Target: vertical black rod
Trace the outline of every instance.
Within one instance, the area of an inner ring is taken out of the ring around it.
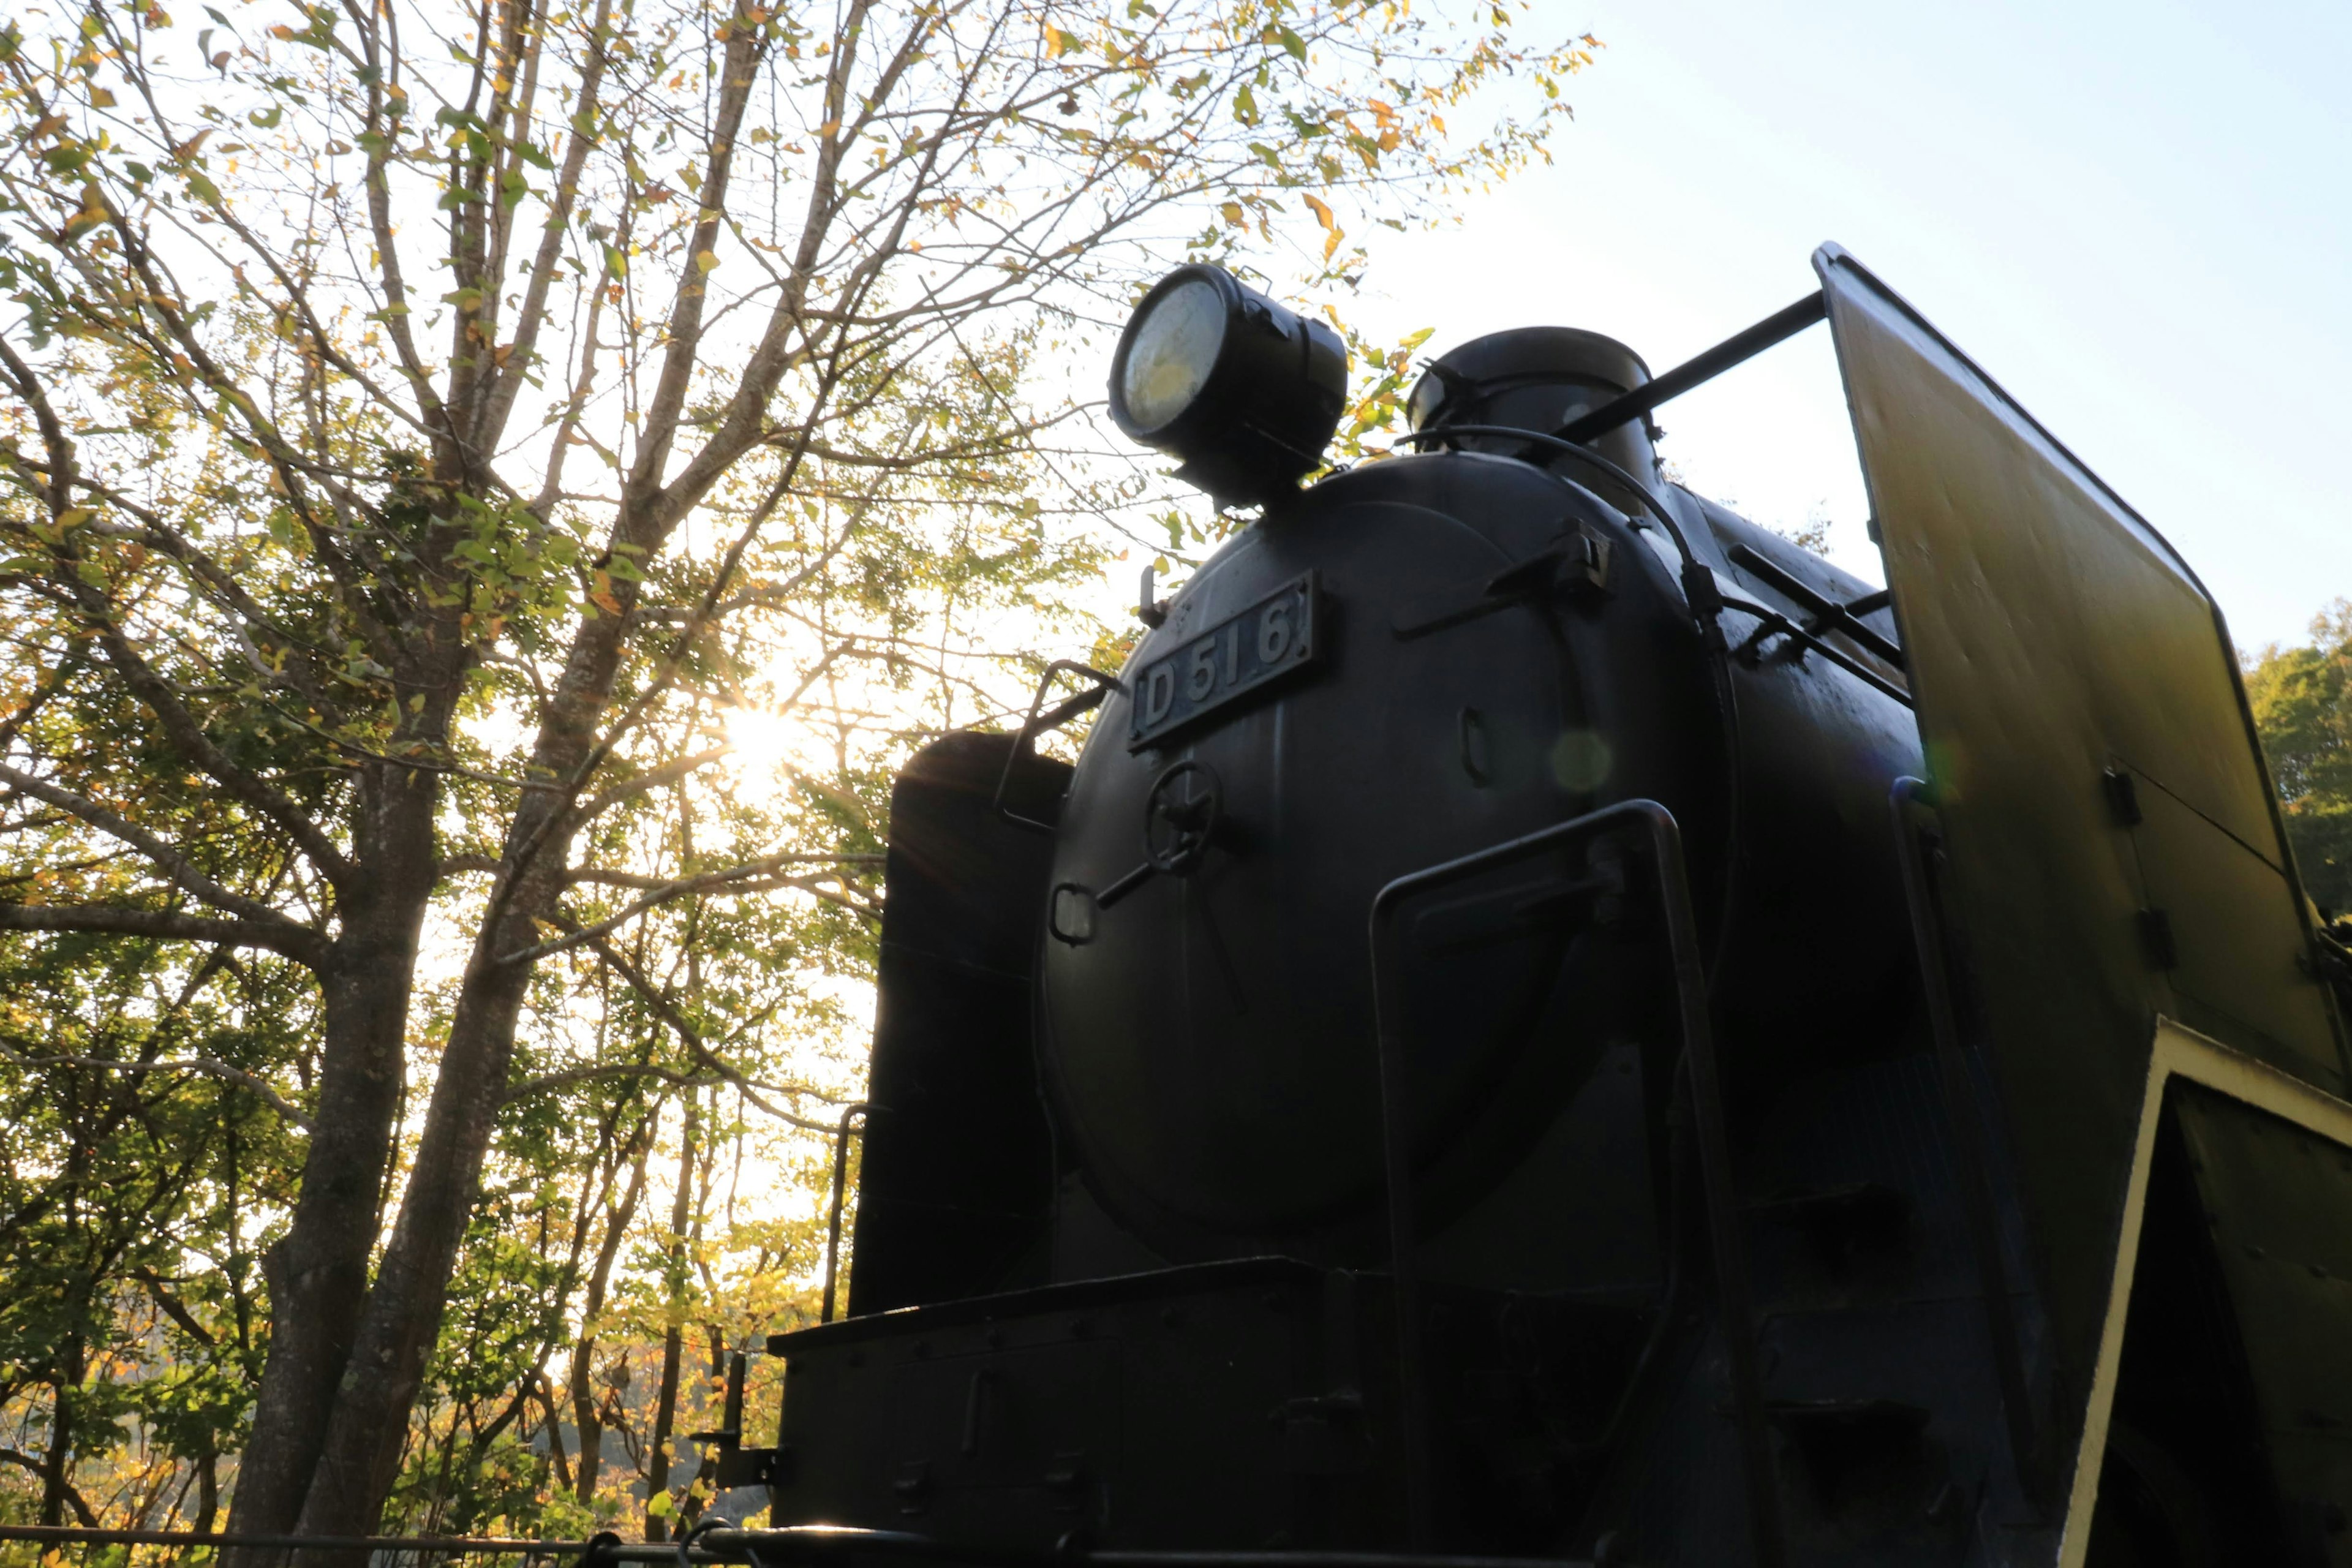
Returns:
[[[864,1101],[847,1106],[841,1114],[835,1134],[832,1176],[828,1237],[820,1322],[832,1322],[835,1313],[837,1269],[845,1189],[846,1152],[854,1121],[866,1118],[873,1107]]]
[[[1918,778],[1900,777],[1892,784],[1890,802],[1910,921],[1932,1029],[1940,1082],[1958,1161],[1961,1195],[2018,1481],[2029,1500],[2047,1503],[2046,1474],[2035,1424],[1989,1173],[1989,1155],[1979,1101],[1959,1035],[1947,954],[1912,806],[1929,807],[1927,784]]]
[[[1752,1542],[1758,1568],[1782,1568],[1786,1559],[1778,1488],[1765,1421],[1752,1300],[1712,1033],[1706,972],[1688,891],[1678,826],[1662,806],[1653,806],[1650,826],[1678,997],[1692,1095],[1705,1205],[1717,1279],[1720,1327],[1729,1367],[1735,1419],[1738,1428]]]
[[[1638,821],[1646,829],[1662,897],[1698,1133],[1701,1172],[1741,1454],[1755,1560],[1759,1568],[1784,1568],[1787,1557],[1762,1400],[1750,1291],[1738,1224],[1713,1039],[1704,962],[1689,896],[1678,826],[1664,805],[1637,798],[1390,881],[1375,898],[1370,921],[1381,1097],[1383,1156],[1398,1339],[1399,1379],[1408,1517],[1413,1546],[1426,1546],[1433,1519],[1427,1447],[1428,1400],[1422,1351],[1418,1282],[1413,1256],[1414,1205],[1412,1184],[1410,1091],[1404,1027],[1390,952],[1390,929],[1396,909],[1412,895]]]
[[[725,1432],[740,1436],[742,1430],[742,1415],[748,1365],[748,1357],[743,1352],[735,1352],[730,1356],[721,1429]]]
[[[1387,972],[1381,962],[1385,918],[1391,896],[1412,877],[1391,882],[1374,900],[1372,918],[1373,977],[1381,1093],[1382,1151],[1390,1237],[1392,1305],[1398,1346],[1399,1419],[1403,1453],[1408,1545],[1424,1549],[1432,1543],[1433,1518],[1427,1446],[1427,1402],[1414,1251],[1414,1207],[1412,1183],[1408,1066],[1404,1050],[1404,1030],[1392,987],[1383,984]]]

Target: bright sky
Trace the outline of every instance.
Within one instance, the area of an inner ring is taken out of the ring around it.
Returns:
[[[2174,542],[2219,598],[2241,647],[2302,638],[2313,614],[2352,584],[2352,104],[2342,73],[2352,56],[2352,3],[2274,0],[2200,10],[2167,0],[1537,0],[1608,46],[1571,89],[1578,119],[1559,142],[1557,163],[1470,206],[1461,229],[1379,241],[1359,324],[1391,338],[1432,324],[1431,353],[1482,331],[1541,321],[1591,327],[1624,339],[1659,372],[1814,288],[1807,258],[1817,242],[1835,238],[1907,298]],[[1861,487],[1825,328],[1660,411],[1665,451],[1696,487],[1768,523],[1800,524],[1818,507],[1832,521],[1832,554],[1875,580]]]

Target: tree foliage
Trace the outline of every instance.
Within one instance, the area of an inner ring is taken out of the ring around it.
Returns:
[[[2308,896],[2332,916],[2352,915],[2352,601],[2338,600],[2311,624],[2312,643],[2290,648],[2273,644],[2246,664],[2245,681],[2248,696],[2283,806],[2288,835]]]
[[[1102,449],[1089,407],[1106,333],[1148,279],[1180,257],[1220,258],[1332,296],[1360,279],[1367,227],[1418,222],[1539,154],[1591,39],[1533,37],[1527,6],[1358,0],[53,0],[0,23],[0,897],[9,1102],[0,1491],[36,1513],[354,1534],[397,1518],[433,1530],[611,1519],[618,1450],[658,1531],[699,1494],[668,1462],[719,1358],[808,1304],[835,1108],[852,1099],[892,766],[929,735],[1003,717],[1045,659],[1112,636],[1088,611],[1105,559],[1132,542],[1181,557],[1218,528],[1168,506],[1157,478]],[[1348,442],[1381,428],[1409,369],[1410,345],[1372,350]]]

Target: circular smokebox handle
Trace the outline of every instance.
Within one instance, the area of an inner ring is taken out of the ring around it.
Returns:
[[[1178,878],[1190,875],[1199,868],[1213,839],[1222,811],[1222,790],[1216,774],[1206,763],[1187,760],[1171,764],[1154,782],[1145,802],[1144,840],[1147,859],[1155,869]]]

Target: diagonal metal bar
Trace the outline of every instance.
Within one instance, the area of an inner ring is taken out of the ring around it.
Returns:
[[[1600,436],[1706,382],[1826,318],[1825,294],[1818,290],[1659,376],[1561,426],[1555,434],[1565,440],[1580,443]]]

